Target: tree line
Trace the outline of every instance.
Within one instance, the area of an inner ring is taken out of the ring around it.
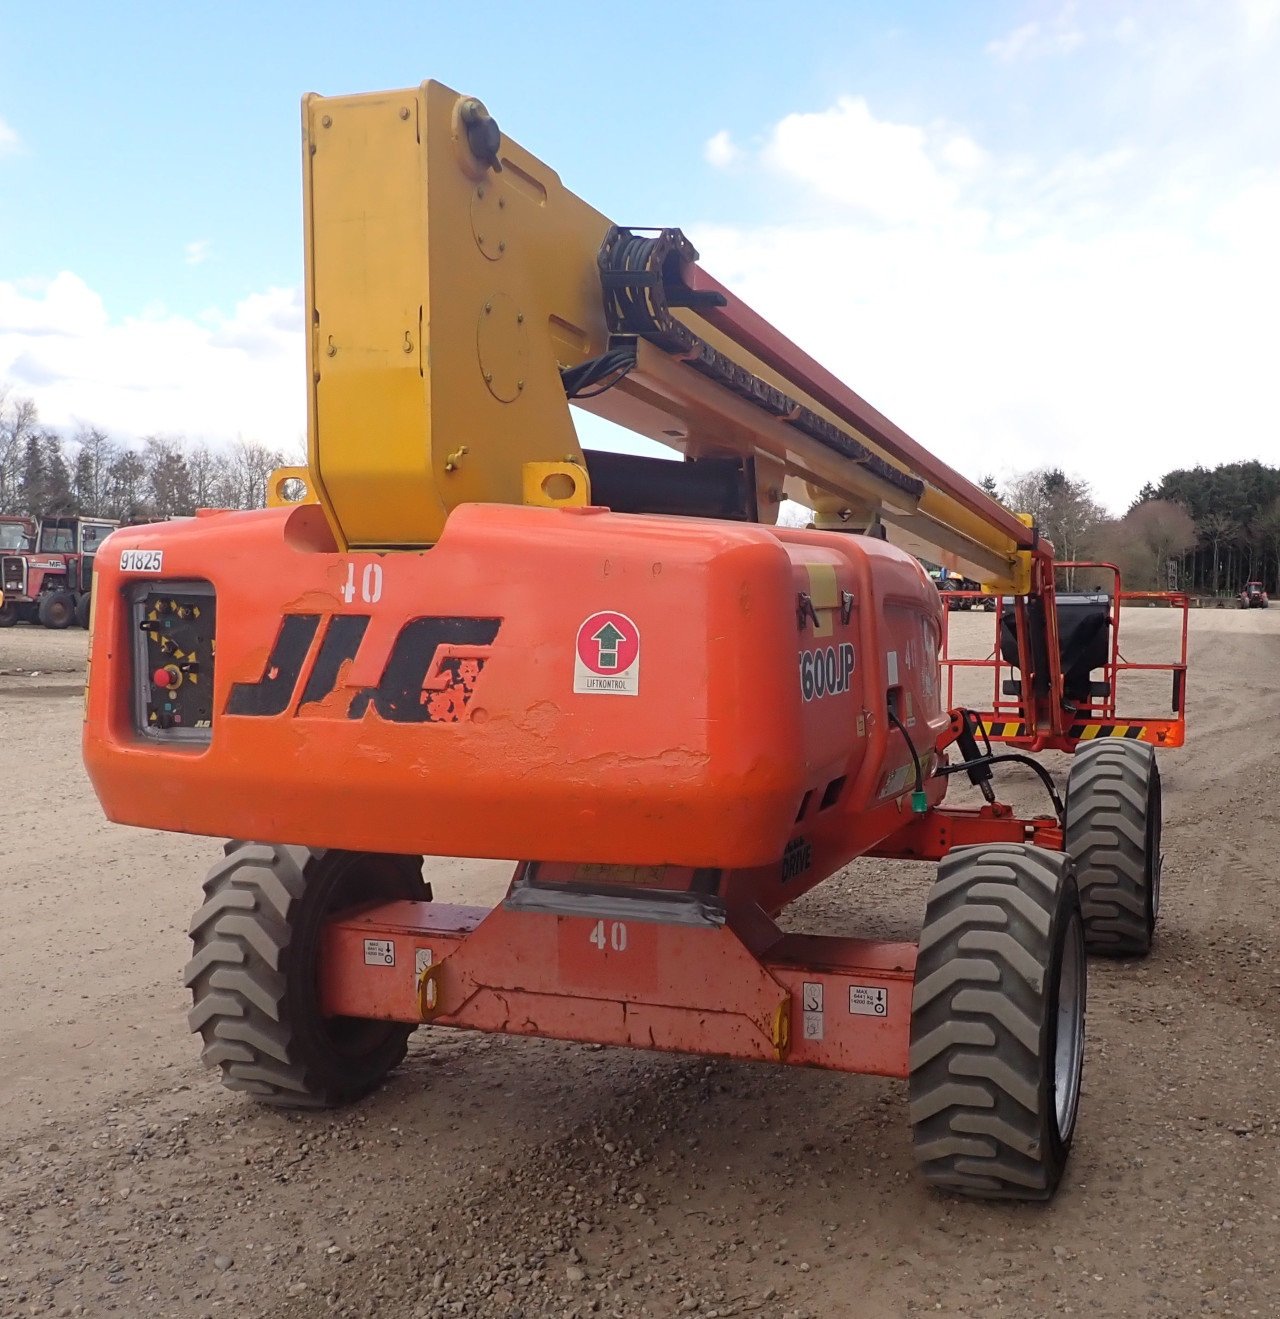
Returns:
[[[38,516],[82,515],[132,521],[191,515],[198,507],[253,508],[265,506],[267,481],[272,471],[298,460],[282,450],[244,439],[227,448],[175,437],[151,436],[135,444],[118,442],[96,426],[81,426],[67,437],[41,424],[34,401],[0,389],[0,513],[23,513]]]
[[[981,479],[981,487],[1014,511],[1033,514],[1040,531],[1053,543],[1059,560],[1102,560],[1119,566],[1126,589],[1179,589],[1195,593],[1235,595],[1249,580],[1261,580],[1269,593],[1280,594],[1280,468],[1249,461],[1170,471],[1157,483],[1147,483],[1122,518],[1111,517],[1096,501],[1088,482],[1072,478],[1058,468],[1044,468],[1019,475],[1003,485],[990,476]],[[1080,585],[1068,576],[1067,587]]]
[[[1062,560],[1100,560],[1117,564],[1129,589],[1180,589],[1209,594],[1236,594],[1247,580],[1261,580],[1269,592],[1280,596],[1280,468],[1252,461],[1170,471],[1157,483],[1148,483],[1123,517],[1112,518],[1095,499],[1090,484],[1053,467],[1019,474],[1002,485],[989,475],[979,481],[983,489],[1015,512],[1031,514]],[[130,521],[189,515],[198,507],[253,508],[265,505],[267,480],[273,470],[299,461],[299,456],[249,440],[224,448],[174,437],[151,436],[135,444],[117,442],[96,426],[81,426],[68,437],[41,425],[35,403],[0,386],[0,513],[26,513],[38,516],[81,514]],[[1066,587],[1079,585],[1067,573]]]

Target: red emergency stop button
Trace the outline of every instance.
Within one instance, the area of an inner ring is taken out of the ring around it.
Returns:
[[[164,688],[168,688],[175,685],[178,675],[174,670],[166,667],[156,668],[153,674],[153,682],[157,687]]]

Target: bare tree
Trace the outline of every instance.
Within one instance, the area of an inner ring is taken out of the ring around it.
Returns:
[[[81,512],[89,516],[105,516],[109,498],[109,474],[120,453],[119,446],[103,431],[95,427],[82,426],[77,432],[73,442],[78,446],[73,466],[73,490]]]
[[[1058,559],[1064,561],[1086,558],[1093,552],[1098,533],[1106,520],[1105,512],[1094,499],[1088,482],[1070,477],[1059,468],[1033,470],[1015,478],[1006,486],[1002,502],[1013,511],[1032,515],[1042,535],[1052,542]],[[1064,572],[1065,584],[1069,589],[1075,586],[1073,569]]]
[[[232,450],[228,472],[227,507],[250,509],[265,507],[268,478],[275,469],[289,465],[289,458],[280,450],[269,449],[260,443],[240,439]]]
[[[26,441],[38,428],[38,412],[34,399],[14,394],[8,386],[0,385],[0,512],[28,512],[22,505],[22,491],[26,461]]]
[[[1149,500],[1134,507],[1121,522],[1125,537],[1131,545],[1137,571],[1137,584],[1150,588],[1163,589],[1168,585],[1167,566],[1170,559],[1179,558],[1197,544],[1196,526],[1189,513],[1180,505],[1166,500]]]
[[[79,509],[72,488],[71,476],[62,439],[54,432],[46,431],[41,436],[45,486],[43,499],[38,510],[41,515],[62,516],[75,514]]]
[[[108,474],[107,516],[127,521],[145,517],[147,512],[147,468],[141,456],[134,449],[124,448],[117,455],[111,464]]]
[[[1225,544],[1229,546],[1239,537],[1240,529],[1235,519],[1229,513],[1214,511],[1202,519],[1199,528],[1201,540],[1212,546],[1212,571],[1211,588],[1215,593],[1220,589],[1221,581],[1219,569],[1221,547]]]
[[[153,436],[144,440],[151,515],[160,518],[189,515],[194,512],[195,503],[192,478],[187,454],[178,442],[170,438]]]
[[[222,507],[223,496],[228,487],[229,455],[222,451],[215,450],[203,442],[196,442],[189,447],[187,458],[187,467],[191,483],[191,495],[194,508]]]
[[[1280,580],[1280,500],[1278,500],[1256,517],[1251,528],[1262,546],[1261,567],[1261,576],[1266,577],[1269,568],[1274,568],[1276,575],[1272,580]]]

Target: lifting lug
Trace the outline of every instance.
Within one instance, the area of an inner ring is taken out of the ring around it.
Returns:
[[[465,98],[459,108],[459,119],[465,130],[468,146],[472,154],[479,163],[500,172],[502,167],[498,157],[498,152],[501,145],[501,133],[496,121],[477,98]]]

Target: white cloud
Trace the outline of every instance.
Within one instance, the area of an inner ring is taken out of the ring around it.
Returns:
[[[987,154],[971,138],[961,132],[947,138],[942,144],[939,151],[941,161],[946,165],[958,171],[966,172],[975,171],[987,162]]]
[[[1280,230],[1280,168],[1268,174],[1259,173],[1248,178],[1238,193],[1221,201],[1209,217],[1208,229],[1240,250],[1253,250],[1263,254],[1273,247]],[[1274,267],[1276,260],[1274,256],[1269,263]]]
[[[1240,8],[1244,20],[1247,37],[1251,41],[1267,41],[1280,27],[1280,0],[1240,0]]]
[[[998,59],[1007,62],[1012,62],[1025,53],[1036,41],[1040,33],[1040,23],[1030,22],[1015,29],[1003,37],[988,42],[987,51]]]
[[[211,245],[210,240],[206,239],[199,239],[186,244],[184,250],[186,264],[194,266],[201,264],[209,258]]]
[[[4,119],[0,117],[0,155],[17,152],[21,146],[21,140],[17,132]]]
[[[704,159],[715,168],[726,168],[738,162],[744,154],[741,148],[734,143],[728,131],[722,130],[711,137],[704,146]]]
[[[774,127],[760,155],[765,165],[813,187],[819,193],[883,224],[930,223],[953,210],[959,198],[959,176],[981,165],[982,152],[969,138],[940,127],[930,130],[914,125],[892,123],[875,118],[864,98],[845,96],[827,111],[789,114]]]
[[[1085,34],[1076,20],[1076,5],[1068,2],[1047,22],[1031,21],[988,43],[987,52],[1000,62],[1012,63],[1022,60],[1071,54],[1085,43]]]
[[[152,308],[139,317],[112,318],[99,295],[74,273],[64,272],[46,282],[0,283],[0,380],[36,400],[43,422],[62,428],[86,421],[127,438],[156,433],[179,433],[216,440],[232,440],[241,435],[274,445],[294,447],[305,433],[305,381],[302,290],[274,288],[244,299],[228,314],[213,310],[194,320]]]
[[[824,113],[786,116],[748,164],[772,199],[779,171],[803,186],[781,194],[794,200],[794,215],[769,227],[692,229],[708,269],[929,448],[973,478],[1055,464],[1092,481],[1103,502],[1121,511],[1143,483],[1173,468],[1250,457],[1280,461],[1280,422],[1271,384],[1280,343],[1274,309],[1280,302],[1280,264],[1273,237],[1280,228],[1280,169],[1256,171],[1227,180],[1177,172],[1171,181],[1133,144],[1047,162],[1007,158],[955,129],[882,123],[861,99],[844,98]]]

